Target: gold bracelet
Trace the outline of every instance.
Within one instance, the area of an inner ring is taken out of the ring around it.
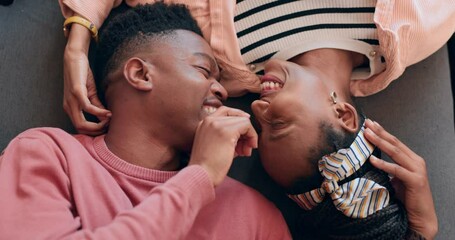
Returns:
[[[64,21],[63,28],[63,29],[65,37],[68,37],[69,33],[69,28],[71,24],[75,23],[81,25],[85,27],[90,31],[92,36],[95,40],[96,41],[98,41],[98,30],[94,24],[88,20],[82,17],[78,16],[73,16],[68,18]]]

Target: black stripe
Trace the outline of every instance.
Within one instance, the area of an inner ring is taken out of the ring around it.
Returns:
[[[263,70],[260,71],[255,73],[258,75],[264,75],[265,73],[265,71]]]
[[[375,39],[357,39],[357,40],[367,43],[371,45],[380,45],[379,42],[379,40]]]
[[[321,29],[331,29],[354,28],[376,28],[375,24],[318,24],[320,25],[315,25],[302,27],[289,30],[263,39],[247,46],[241,49],[241,53],[242,55],[256,48],[269,42],[271,42],[281,38],[302,32]]]
[[[257,30],[264,27],[280,22],[295,18],[306,16],[319,14],[338,13],[374,13],[375,8],[373,7],[371,8],[329,8],[313,9],[289,14],[274,18],[258,24],[250,27],[241,31],[237,33],[237,37],[239,38],[247,34]],[[235,19],[234,17],[234,21],[236,21]]]
[[[277,1],[265,4],[249,10],[241,14],[235,16],[234,18],[234,22],[242,19],[261,11],[277,6],[295,1],[296,0],[280,0],[278,1]],[[239,3],[238,1],[237,3]]]
[[[248,64],[251,64],[261,63],[269,59],[276,53],[278,52],[275,52],[277,51],[273,52],[264,56],[253,61]]]
[[[360,178],[364,176],[367,172],[372,170],[374,168],[370,162],[371,161],[366,161],[360,168],[351,175],[344,179],[339,181],[338,184],[340,186],[346,183],[351,181],[356,178]]]

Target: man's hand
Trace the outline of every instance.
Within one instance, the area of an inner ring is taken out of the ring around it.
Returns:
[[[438,223],[432,196],[428,179],[426,167],[424,159],[420,157],[395,137],[382,128],[379,124],[370,120],[366,120],[366,128],[365,135],[368,140],[375,145],[390,157],[396,163],[390,163],[372,156],[370,160],[375,167],[393,175],[392,183],[397,193],[397,198],[402,201],[406,208],[409,222],[409,227],[423,235],[427,239],[433,239],[437,233],[438,229]]]
[[[217,111],[203,120],[198,126],[194,141],[189,165],[196,164],[202,166],[207,170],[212,181],[215,186],[219,185],[225,177],[232,163],[234,157],[239,156],[250,156],[253,148],[257,148],[257,142],[258,136],[252,125],[248,114],[240,110],[226,107],[220,107]]]
[[[65,49],[64,56],[64,100],[63,105],[66,112],[69,116],[73,124],[80,134],[98,135],[102,133],[109,120],[110,115],[110,111],[106,110],[97,96],[96,87],[92,72],[90,69],[87,55],[90,42],[90,32],[84,27],[73,23],[69,36],[68,42]],[[83,113],[84,111],[97,117],[101,121],[98,123],[87,121]]]

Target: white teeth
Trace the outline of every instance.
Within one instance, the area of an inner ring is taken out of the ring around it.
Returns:
[[[276,82],[272,82],[266,81],[261,84],[261,90],[278,90],[282,88],[282,85],[281,84]]]
[[[210,115],[210,114],[214,113],[217,109],[216,107],[210,106],[204,106],[203,108],[206,113]]]

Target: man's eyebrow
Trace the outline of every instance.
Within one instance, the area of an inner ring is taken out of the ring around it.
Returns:
[[[204,58],[205,59],[210,63],[212,69],[217,69],[218,71],[218,66],[214,58],[209,55],[205,53],[199,52],[194,53],[193,55]]]

